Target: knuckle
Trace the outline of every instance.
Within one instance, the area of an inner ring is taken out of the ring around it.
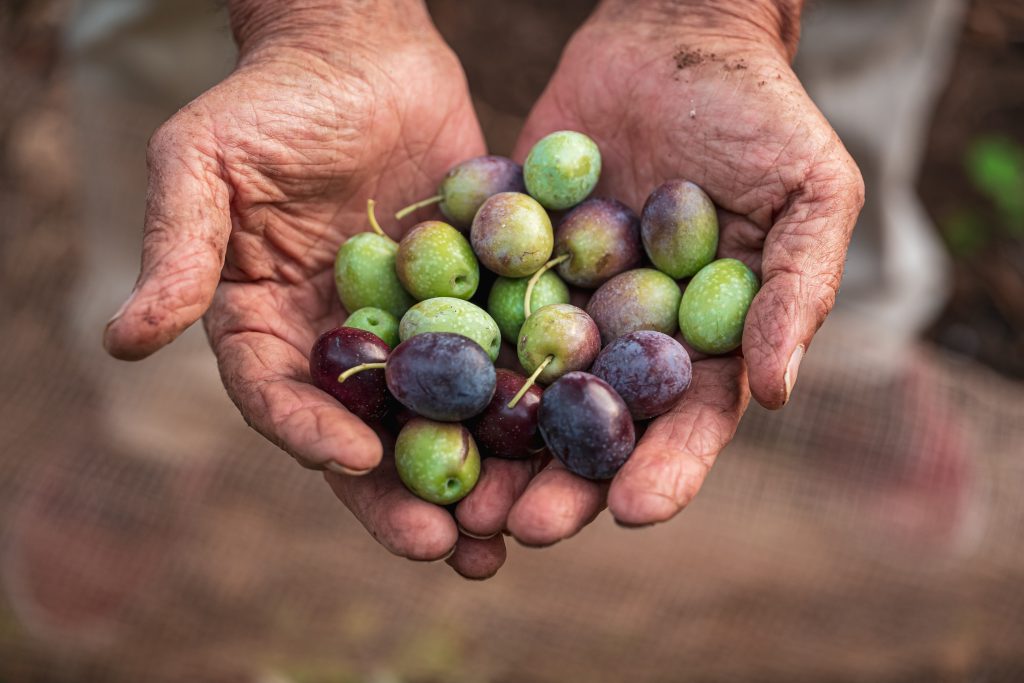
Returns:
[[[848,192],[852,207],[858,212],[863,208],[866,198],[866,188],[864,179],[861,170],[852,157],[849,161],[849,173]]]
[[[174,148],[176,141],[180,139],[181,132],[177,117],[173,117],[161,125],[151,135],[147,144],[147,163],[151,169],[169,150]]]
[[[202,304],[205,311],[208,295],[203,284],[204,274],[206,270],[205,264],[190,260],[175,268],[159,273],[159,278],[156,283],[156,297],[162,307],[166,310],[179,310]]]

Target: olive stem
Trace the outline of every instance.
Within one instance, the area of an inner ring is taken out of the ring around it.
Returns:
[[[409,214],[419,209],[442,201],[444,195],[438,194],[414,203],[403,208],[395,213],[395,219],[400,220]]]
[[[346,370],[339,375],[337,380],[340,384],[353,375],[365,370],[376,369],[382,369],[386,367],[386,363],[382,362],[376,362],[372,363],[364,363],[353,367]]]
[[[529,318],[531,314],[531,300],[534,287],[544,273],[570,258],[570,254],[566,253],[549,261],[531,276],[526,289],[524,300],[524,310],[525,318]]]
[[[394,242],[394,240],[384,232],[377,220],[375,214],[375,206],[376,202],[372,199],[368,199],[367,204],[367,214],[370,225],[373,232]]]
[[[535,383],[538,377],[543,371],[554,359],[554,355],[548,355],[540,365],[535,370],[520,389],[513,397],[507,405],[509,409],[514,408],[519,401]]]

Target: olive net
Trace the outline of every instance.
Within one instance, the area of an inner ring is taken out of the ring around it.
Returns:
[[[523,549],[510,540],[508,562],[495,579],[480,584],[459,579],[445,564],[417,564],[388,555],[334,498],[319,474],[302,469],[247,428],[224,393],[200,329],[144,363],[127,366],[105,358],[98,332],[136,274],[146,138],[168,113],[231,66],[223,20],[199,2],[164,3],[150,16],[120,4],[136,43],[154,48],[131,60],[124,40],[76,43],[91,27],[61,2],[12,3],[0,16],[0,283],[0,682],[280,681],[296,683],[434,681],[1024,681],[1024,387],[976,364],[896,333],[868,312],[840,307],[808,352],[792,403],[775,414],[753,405],[692,506],[670,523],[641,530],[621,530],[605,514],[576,537],[548,550]],[[171,58],[156,33],[191,9],[207,22],[183,39],[190,48]],[[190,81],[146,81],[146,60],[213,64]],[[482,117],[496,146],[521,119],[481,100]],[[550,35],[553,46],[566,37],[587,3],[567,3],[565,33]],[[451,3],[437,3],[438,20],[457,24]],[[68,40],[68,22],[86,24]],[[89,67],[105,59],[119,70]]]

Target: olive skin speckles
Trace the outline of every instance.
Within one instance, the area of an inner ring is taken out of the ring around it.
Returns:
[[[468,301],[447,297],[438,297],[417,303],[408,310],[401,320],[398,330],[401,341],[405,341],[419,334],[430,332],[448,332],[463,335],[473,340],[485,350],[492,361],[496,360],[500,349],[501,335],[497,324],[486,311]]]
[[[496,278],[488,297],[487,309],[500,328],[502,336],[509,343],[516,344],[522,326],[526,319],[524,302],[526,290],[528,286],[528,278]],[[570,293],[568,288],[555,272],[548,270],[538,280],[531,295],[531,312],[535,312],[542,307],[557,303],[569,303]]]
[[[460,232],[448,224],[438,221],[426,221],[415,226],[405,235],[398,247],[395,264],[395,271],[402,286],[415,298],[420,301],[436,297],[450,297],[468,300],[475,293],[479,283],[479,266],[470,244]]]
[[[439,207],[441,211],[455,227],[464,230],[469,228],[479,208],[489,197],[502,192],[514,192],[525,193],[525,186],[522,175],[522,167],[506,157],[488,155],[467,160],[454,167],[446,174],[439,187],[439,194],[442,198]]]
[[[702,189],[693,183],[685,180],[671,180],[656,188],[648,198],[641,212],[641,237],[645,251],[656,268],[675,279],[690,277],[714,259],[718,245],[719,229],[716,210],[712,201]]]
[[[517,345],[519,361],[527,373],[533,373],[551,356],[551,360],[538,377],[537,381],[544,384],[550,383],[567,372],[589,368],[600,349],[600,334],[595,323],[583,310],[569,304],[554,304],[543,307],[531,315],[522,326]]]
[[[759,280],[752,270],[739,260],[727,258],[712,262],[694,276],[684,291],[679,309],[678,320],[684,339],[693,348],[706,354],[722,354],[740,348],[746,316],[753,299],[760,287]]]
[[[573,131],[556,131],[544,137],[532,147],[524,164],[524,179],[528,193],[549,210],[564,210],[582,202],[593,190],[599,180],[601,169],[601,156],[597,144],[586,135]]]
[[[469,431],[462,425],[428,420],[421,417],[416,417],[407,422],[399,434],[395,444],[395,465],[401,480],[410,491],[420,498],[439,505],[452,504],[465,497],[474,487],[478,480],[481,466],[479,450]]]
[[[364,307],[353,312],[347,317],[342,326],[347,327],[361,329],[372,333],[379,337],[392,348],[400,342],[399,333],[399,321],[387,311],[374,307]]]
[[[551,254],[554,241],[551,221],[545,209],[531,197],[520,193],[505,192],[497,194],[486,200],[477,213],[472,224],[470,235],[473,250],[485,267],[500,276],[512,278],[519,278],[531,275],[547,262]]]
[[[388,237],[369,232],[364,232],[351,237],[342,244],[337,253],[334,265],[334,278],[339,299],[346,310],[352,312],[365,307],[376,307],[387,311],[396,317],[400,317],[416,301],[404,289],[395,271],[396,257],[398,245]]]

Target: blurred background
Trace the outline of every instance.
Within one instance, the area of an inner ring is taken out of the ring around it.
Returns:
[[[1018,0],[822,0],[808,4],[797,70],[866,173],[868,202],[856,233],[837,310],[806,357],[792,402],[778,414],[752,408],[694,504],[673,522],[645,530],[619,530],[605,515],[574,539],[542,552],[510,545],[508,563],[493,581],[465,582],[443,564],[422,565],[395,558],[379,547],[333,497],[318,473],[304,471],[246,427],[221,388],[212,355],[199,328],[143,364],[120,364],[103,355],[99,332],[135,280],[140,242],[147,138],[164,119],[231,70],[233,53],[225,16],[212,0],[5,0],[0,7],[0,632],[0,681],[356,683],[635,681],[987,682],[1024,680],[1024,141],[1024,5]],[[592,7],[588,1],[479,3],[430,1],[437,24],[463,59],[492,152],[508,153],[524,116],[556,63],[560,47]]]

